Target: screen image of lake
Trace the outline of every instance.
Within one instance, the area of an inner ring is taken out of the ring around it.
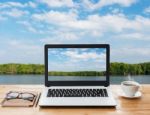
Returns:
[[[5,84],[44,84],[44,75],[0,75],[0,85]],[[131,76],[131,79],[136,81],[142,84],[150,84],[150,75],[139,75],[137,76]],[[130,79],[126,76],[110,76],[110,84],[119,84],[123,81],[125,80],[129,80]],[[63,79],[65,80],[66,77],[64,76],[60,76],[62,80]],[[71,77],[72,80],[75,80],[76,79],[76,75],[75,77]],[[84,78],[82,77],[81,77],[82,81]],[[98,77],[95,77],[95,81],[97,78]],[[58,75],[57,80],[59,77]],[[88,78],[89,80],[90,78],[90,77]],[[87,76],[86,78],[87,80]],[[98,78],[100,78],[99,76]]]
[[[97,80],[102,81],[106,81],[106,77],[104,76],[49,76],[48,79],[50,81],[99,81]]]

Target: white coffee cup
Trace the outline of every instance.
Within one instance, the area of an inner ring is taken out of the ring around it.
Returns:
[[[140,85],[140,84],[134,81],[124,81],[121,83],[121,87],[126,96],[132,97],[139,91]]]

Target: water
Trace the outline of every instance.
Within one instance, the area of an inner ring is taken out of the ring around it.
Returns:
[[[0,84],[44,84],[44,75],[0,75]],[[132,76],[132,80],[133,79],[138,82],[144,84],[150,84],[150,75],[142,75],[138,76]],[[110,76],[110,83],[113,84],[120,84],[122,81],[130,79],[128,77],[124,76]]]
[[[44,84],[44,76],[42,75],[0,75],[0,84]]]
[[[72,81],[90,81],[94,80],[95,81],[99,80],[103,81],[107,79],[106,78],[105,76],[98,77],[100,76],[93,76],[95,77],[91,76],[86,77],[84,76],[65,76],[67,77],[59,76],[49,76],[48,79],[50,81],[60,81],[60,79],[63,81],[67,81],[65,80]],[[67,79],[66,80],[66,78],[67,78]]]

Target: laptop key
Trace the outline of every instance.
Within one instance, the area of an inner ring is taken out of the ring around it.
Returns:
[[[48,92],[47,97],[108,97],[107,90],[105,89],[49,89]]]

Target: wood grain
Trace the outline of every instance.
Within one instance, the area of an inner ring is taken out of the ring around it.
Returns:
[[[150,115],[150,86],[149,84],[147,85],[142,85],[142,97],[137,99],[129,99],[123,98],[119,96],[119,93],[121,90],[119,85],[111,85],[111,88],[113,92],[114,97],[117,102],[117,104],[116,108],[109,108],[95,107],[97,108],[91,107],[78,107],[74,108],[70,107],[54,107],[40,108],[39,106],[35,107],[28,108],[26,107],[1,107],[0,105],[0,115]],[[11,90],[24,91],[34,91],[41,92],[44,87],[43,85],[0,85],[0,103],[5,95],[5,93]]]

